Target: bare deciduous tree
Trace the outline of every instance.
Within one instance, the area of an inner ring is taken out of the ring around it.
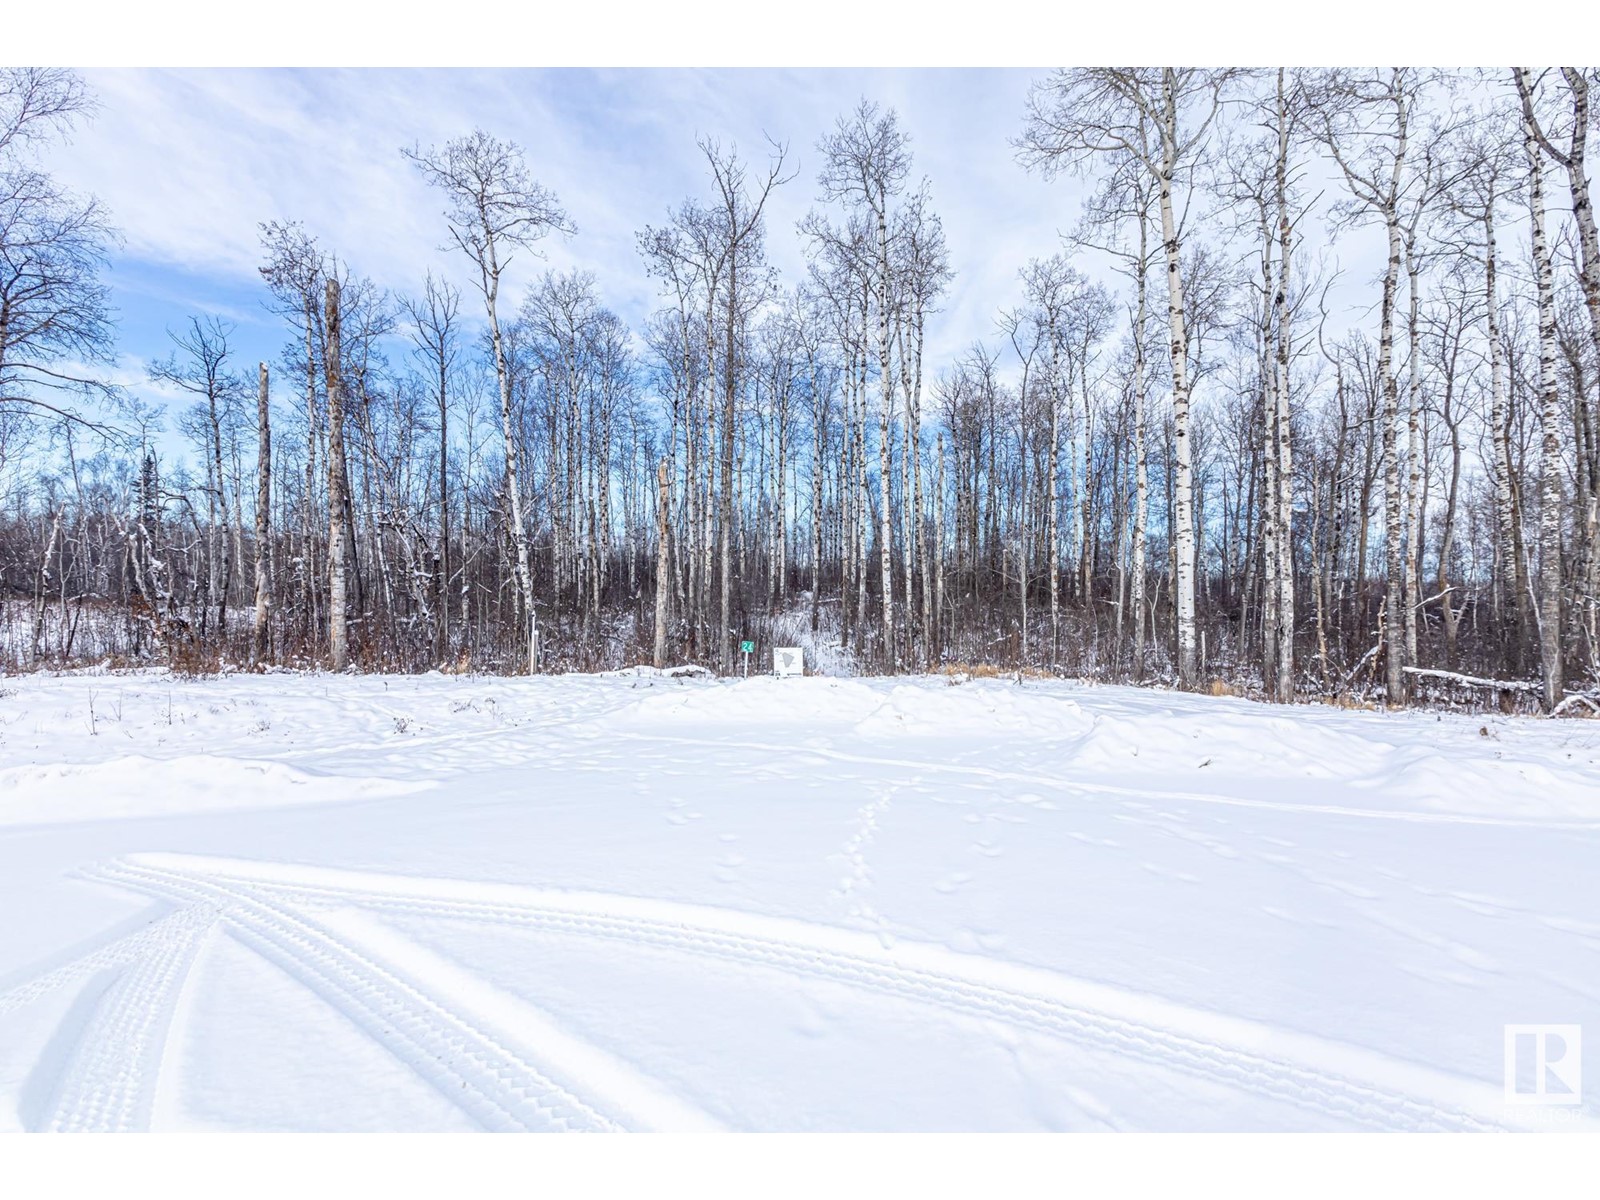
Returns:
[[[530,177],[520,147],[478,130],[432,151],[415,148],[402,152],[447,199],[446,221],[453,242],[476,266],[474,283],[482,295],[488,320],[500,398],[508,499],[520,594],[527,629],[528,671],[538,671],[539,641],[523,507],[517,431],[514,422],[511,378],[499,318],[499,294],[502,276],[517,249],[530,250],[552,231],[572,233],[573,227],[554,195]]]
[[[1156,191],[1166,263],[1176,459],[1174,468],[1178,669],[1182,686],[1196,687],[1200,670],[1195,610],[1195,532],[1190,425],[1190,340],[1184,290],[1180,220],[1174,189],[1185,182],[1204,153],[1234,70],[1162,68],[1077,68],[1058,72],[1030,92],[1026,127],[1020,145],[1024,161],[1047,171],[1087,169],[1102,154],[1128,158],[1149,174]]]

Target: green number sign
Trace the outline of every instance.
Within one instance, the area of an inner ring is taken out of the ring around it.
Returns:
[[[748,640],[743,640],[740,644],[740,649],[741,653],[748,654],[753,653],[755,649],[755,642]]]

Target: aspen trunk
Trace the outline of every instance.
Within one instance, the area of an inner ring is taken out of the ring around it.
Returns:
[[[1281,533],[1279,529],[1277,427],[1278,416],[1275,329],[1277,289],[1274,282],[1274,237],[1269,233],[1267,203],[1260,205],[1260,223],[1263,288],[1258,365],[1261,389],[1263,490],[1260,505],[1262,575],[1261,613],[1262,677],[1268,694],[1276,700],[1280,624],[1278,614]],[[1241,612],[1247,612],[1250,602],[1250,569],[1254,564],[1254,556],[1250,554]],[[1250,492],[1254,493],[1254,476],[1252,471]]]
[[[725,389],[722,428],[721,491],[719,513],[720,529],[720,624],[718,635],[721,669],[724,674],[731,673],[733,666],[732,599],[732,536],[733,516],[735,396],[736,280],[734,269],[730,267],[727,308],[727,338],[725,350]]]
[[[1421,523],[1423,504],[1421,479],[1422,453],[1419,437],[1421,402],[1419,327],[1420,314],[1419,271],[1412,234],[1408,236],[1406,251],[1409,307],[1407,328],[1409,371],[1407,394],[1407,470],[1405,514],[1405,634],[1407,663],[1419,662],[1418,647],[1419,604],[1422,598],[1420,583]]]
[[[1507,370],[1499,320],[1496,231],[1491,194],[1483,218],[1485,246],[1485,330],[1489,346],[1491,394],[1491,470],[1495,499],[1495,517],[1501,546],[1497,557],[1504,594],[1513,607],[1514,619],[1507,664],[1519,672],[1523,665],[1523,652],[1532,622],[1530,594],[1523,557],[1519,551],[1516,527],[1519,518],[1513,496],[1512,464],[1510,454]]]
[[[271,500],[271,455],[268,366],[264,362],[259,364],[258,391],[258,468],[255,531],[256,544],[254,637],[252,655],[254,663],[260,664],[269,656],[271,589],[269,565],[270,504]]]
[[[881,385],[881,404],[879,424],[880,504],[879,536],[882,595],[884,670],[893,675],[896,667],[896,644],[892,566],[892,445],[890,433],[893,405],[893,378],[890,368],[889,306],[890,298],[890,265],[886,212],[887,200],[881,187],[874,206],[877,224],[879,279],[877,301],[878,354]]]
[[[1162,90],[1162,166],[1159,182],[1159,204],[1168,281],[1168,317],[1173,386],[1174,438],[1174,507],[1175,599],[1179,686],[1190,689],[1198,685],[1200,670],[1196,624],[1195,550],[1187,338],[1179,241],[1172,193],[1173,171],[1177,153],[1177,116],[1173,68],[1164,68]]]
[[[905,321],[896,321],[895,340],[899,355],[899,371],[902,391],[906,402],[904,438],[899,468],[901,501],[900,528],[903,585],[906,607],[904,633],[907,657],[914,655],[915,600],[914,596],[915,512],[912,501],[911,468],[915,445],[915,401],[910,388]]]
[[[485,295],[499,393],[507,490],[516,560],[516,571],[527,628],[528,674],[537,674],[539,659],[539,632],[533,605],[532,581],[525,524],[523,520],[519,469],[518,438],[513,414],[510,369],[505,354],[497,310],[499,267],[490,245]]]
[[[923,618],[924,665],[931,665],[934,634],[934,617],[930,586],[930,557],[924,515],[920,418],[921,404],[923,343],[924,335],[922,306],[919,299],[913,309],[914,339],[913,396],[915,400],[915,413],[912,418],[913,486],[912,504],[916,515],[914,527],[917,544]]]
[[[318,444],[318,419],[316,396],[317,361],[314,347],[315,305],[313,296],[308,294],[305,300],[305,396],[307,420],[307,447],[302,518],[303,562],[300,569],[302,611],[307,642],[314,642],[318,635],[318,602],[319,594],[315,556],[315,536],[314,499],[316,495],[316,464]]]
[[[1536,274],[1538,306],[1540,423],[1542,431],[1539,530],[1539,634],[1543,683],[1542,701],[1547,712],[1553,709],[1563,696],[1563,671],[1561,641],[1561,553],[1560,522],[1562,495],[1559,433],[1560,407],[1556,371],[1556,337],[1554,285],[1546,232],[1542,153],[1531,120],[1525,120],[1525,141],[1529,164],[1529,192],[1533,261]]]
[[[228,585],[231,568],[229,517],[223,464],[222,437],[217,385],[213,384],[208,393],[208,406],[210,422],[211,461],[209,467],[213,483],[210,508],[212,514],[207,537],[215,543],[208,560],[209,574],[208,588],[217,606],[217,632],[219,640],[226,645],[226,617]]]
[[[1051,405],[1047,453],[1047,526],[1050,617],[1051,623],[1051,665],[1056,667],[1059,657],[1059,583],[1060,565],[1059,544],[1060,540],[1058,483],[1060,444],[1059,366],[1055,350],[1056,332],[1052,320],[1052,376],[1048,390]]]
[[[1571,142],[1563,163],[1567,172],[1575,224],[1578,230],[1581,253],[1579,280],[1590,322],[1590,339],[1595,362],[1600,365],[1600,240],[1589,191],[1586,157],[1587,138],[1590,126],[1589,80],[1582,68],[1561,67],[1572,98]],[[1594,468],[1600,465],[1600,457],[1595,454],[1596,429],[1590,426],[1588,433],[1591,466],[1588,473],[1586,497],[1579,496],[1584,512],[1583,541],[1587,563],[1582,575],[1583,604],[1588,609],[1581,620],[1590,644],[1591,669],[1600,661],[1600,481]],[[1590,402],[1579,380],[1577,408],[1581,414]]]
[[[1146,210],[1141,206],[1138,218],[1140,252],[1136,270],[1136,302],[1134,322],[1134,355],[1133,374],[1135,489],[1132,543],[1132,582],[1131,605],[1134,617],[1134,642],[1133,659],[1135,680],[1142,680],[1145,668],[1146,533],[1148,514],[1148,479],[1146,443],[1146,382],[1144,334],[1147,315],[1147,285],[1146,266],[1148,259]]]
[[[933,625],[937,632],[934,638],[933,655],[941,658],[942,626],[945,599],[944,560],[945,532],[943,498],[945,493],[945,459],[942,433],[936,438],[937,474],[934,537],[935,541],[933,558],[935,575],[934,586]]]
[[[1437,576],[1437,590],[1441,598],[1446,648],[1446,668],[1454,671],[1458,665],[1458,653],[1460,610],[1450,596],[1452,591],[1450,564],[1454,545],[1462,462],[1462,449],[1459,434],[1452,415],[1447,415],[1451,439],[1451,464],[1443,526],[1440,543]],[[1454,381],[1446,380],[1446,413],[1450,414],[1451,391]]]
[[[329,615],[329,644],[332,671],[343,671],[347,664],[346,563],[347,555],[345,514],[347,485],[343,447],[344,403],[342,373],[340,290],[338,280],[330,277],[325,284],[324,312],[325,330],[325,362],[329,445],[327,458],[330,526],[328,562],[330,586]]]
[[[1380,320],[1379,373],[1383,394],[1382,453],[1385,494],[1386,587],[1385,594],[1385,668],[1386,696],[1391,705],[1404,702],[1404,601],[1405,557],[1398,441],[1399,402],[1398,383],[1393,367],[1394,308],[1401,262],[1402,245],[1397,206],[1406,145],[1406,116],[1404,100],[1396,99],[1399,140],[1384,214],[1388,241],[1388,257],[1383,281]]]
[[[1085,346],[1081,370],[1083,390],[1083,428],[1080,463],[1078,504],[1075,511],[1080,544],[1079,564],[1080,574],[1080,595],[1090,619],[1090,628],[1096,628],[1092,582],[1094,562],[1094,528],[1092,506],[1095,490],[1090,452],[1094,434],[1094,410],[1092,406],[1087,376],[1088,347]]]
[[[451,578],[449,493],[447,469],[448,465],[448,412],[447,369],[442,353],[438,365],[437,398],[439,421],[438,476],[440,521],[439,538],[439,578],[438,601],[440,607],[437,652],[442,661],[450,653],[450,582]]]
[[[814,636],[820,629],[820,607],[823,511],[825,413],[817,405],[818,387],[814,361],[810,371],[813,409],[813,460],[811,466],[811,507],[812,511],[811,548],[811,569],[812,577],[810,626]]]
[[[855,576],[856,596],[855,636],[858,651],[866,634],[867,622],[869,561],[868,520],[868,481],[866,451],[866,430],[867,412],[866,389],[867,360],[863,330],[856,390],[855,446],[854,451],[856,493],[854,507],[856,522],[854,537],[856,556]],[[864,295],[862,311],[864,328],[866,317],[866,299]]]
[[[785,384],[776,428],[775,473],[776,484],[774,542],[774,553],[776,576],[776,603],[779,612],[787,605],[787,566],[786,475],[788,467],[787,416],[789,400],[788,385]]]
[[[1293,701],[1295,606],[1293,530],[1293,473],[1290,398],[1291,312],[1287,297],[1291,279],[1292,229],[1288,208],[1289,117],[1284,96],[1284,70],[1278,69],[1278,148],[1275,178],[1275,201],[1278,212],[1279,264],[1275,308],[1277,332],[1275,361],[1276,443],[1270,452],[1275,453],[1278,493],[1274,499],[1277,512],[1275,526],[1279,544],[1279,591],[1276,604],[1278,622],[1275,697],[1281,704]]]

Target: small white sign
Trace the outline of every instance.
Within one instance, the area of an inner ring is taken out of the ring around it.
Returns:
[[[1504,1030],[1505,1068],[1505,1099],[1507,1104],[1558,1105],[1577,1105],[1582,1103],[1582,1056],[1581,1025],[1506,1025]]]
[[[804,672],[804,655],[801,647],[774,647],[773,673],[778,677],[802,676]]]

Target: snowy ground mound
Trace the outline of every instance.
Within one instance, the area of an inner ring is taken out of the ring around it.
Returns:
[[[185,682],[154,674],[20,678],[0,694],[0,905],[28,919],[0,922],[0,1129],[1451,1129],[1540,1127],[1541,1110],[1504,1104],[1502,1026],[1521,1022],[1600,1023],[1600,723],[1350,712],[1028,680],[712,678],[636,668],[603,675],[529,679],[272,675]],[[1600,1127],[1594,1099],[1561,1127]]]
[[[0,825],[20,825],[174,815],[333,802],[401,795],[429,787],[427,783],[387,779],[360,779],[309,772],[277,762],[261,762],[209,754],[188,754],[162,760],[136,754],[106,762],[33,765],[0,769]]]

